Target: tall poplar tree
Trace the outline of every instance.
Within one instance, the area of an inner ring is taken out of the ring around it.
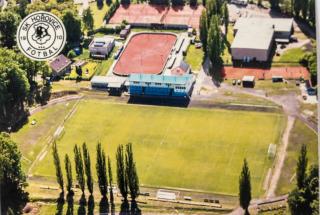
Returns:
[[[87,187],[91,195],[92,195],[93,191],[93,181],[91,167],[91,161],[90,156],[86,143],[83,143],[82,147],[83,149],[84,164],[86,176]]]
[[[139,179],[137,173],[136,166],[133,155],[132,144],[130,143],[126,145],[126,172],[128,181],[128,185],[130,193],[130,195],[133,201],[138,197],[139,193]]]
[[[110,200],[113,205],[114,200],[113,191],[112,185],[113,181],[112,170],[111,165],[111,161],[109,155],[108,158],[108,171],[109,179],[108,177],[109,181],[109,187],[110,191],[109,189],[110,195]]]
[[[239,180],[239,199],[241,207],[245,210],[245,214],[247,215],[249,214],[248,209],[251,199],[251,184],[250,171],[246,159],[244,159],[244,161],[241,174]]]
[[[80,188],[82,192],[82,194],[84,194],[85,188],[85,181],[84,172],[83,161],[82,157],[81,150],[76,144],[74,147],[74,153],[76,174],[78,183]]]
[[[63,174],[62,172],[60,160],[57,147],[55,140],[52,145],[52,151],[54,163],[55,168],[56,172],[56,179],[59,185],[61,190],[62,190],[63,193],[64,191],[64,187]]]
[[[123,145],[119,145],[117,149],[116,157],[117,163],[117,183],[121,194],[125,201],[127,201],[128,191],[128,185],[126,171],[125,159],[124,154],[124,150]]]
[[[97,151],[96,162],[96,168],[98,180],[99,188],[100,192],[102,196],[106,197],[108,190],[108,180],[107,175],[106,158],[105,153],[103,149],[102,148],[101,143],[98,143],[97,146],[96,153]]]
[[[68,154],[66,154],[65,157],[65,166],[67,181],[66,188],[69,193],[72,193],[73,178],[72,175],[72,168],[70,160]]]
[[[200,39],[202,43],[204,51],[206,52],[207,50],[207,45],[208,29],[208,22],[206,10],[203,10],[200,18],[200,27],[199,25],[200,33]]]
[[[214,67],[218,67],[221,66],[222,61],[221,59],[221,55],[223,51],[223,41],[220,32],[219,21],[219,17],[216,15],[214,15],[211,20],[210,26],[208,34],[207,43],[207,50],[208,56],[210,60]]]
[[[297,187],[298,189],[302,189],[304,186],[307,175],[306,173],[307,171],[308,160],[307,155],[307,149],[305,144],[304,143],[301,147],[296,169],[297,181]]]

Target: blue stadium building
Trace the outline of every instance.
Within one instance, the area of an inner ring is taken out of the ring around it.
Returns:
[[[194,76],[191,74],[186,74],[182,76],[155,75],[149,74],[131,74],[129,77],[129,92],[131,96],[153,96],[168,97],[172,97],[189,98],[191,94],[193,86],[194,80]]]

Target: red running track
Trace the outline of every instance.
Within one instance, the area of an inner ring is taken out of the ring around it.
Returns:
[[[133,36],[131,38],[115,66],[113,72],[118,75],[125,76],[135,73],[152,74],[159,74],[161,73],[169,55],[176,41],[176,36],[172,34],[167,34],[163,33],[159,34],[145,33],[141,33]]]

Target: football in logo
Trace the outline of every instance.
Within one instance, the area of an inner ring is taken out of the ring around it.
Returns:
[[[38,61],[43,61],[51,59],[56,56],[61,52],[64,47],[66,40],[66,31],[64,26],[62,22],[59,18],[52,14],[47,12],[42,11],[38,11],[29,15],[23,19],[18,28],[17,35],[17,40],[18,46],[23,54],[32,59]]]

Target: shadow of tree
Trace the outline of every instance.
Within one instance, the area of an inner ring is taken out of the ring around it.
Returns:
[[[63,207],[65,202],[64,197],[64,192],[61,192],[59,195],[59,196],[56,201],[57,202],[56,213],[54,214],[58,215],[62,215],[63,213]]]
[[[99,212],[102,213],[109,213],[109,206],[108,199],[105,197],[107,196],[103,196],[100,201],[99,206],[100,207]]]
[[[136,201],[132,201],[131,203],[131,207],[130,214],[133,215],[141,215],[141,210],[138,206],[138,205]]]
[[[119,215],[126,215],[130,214],[129,202],[127,200],[123,200],[123,202],[122,202]]]
[[[93,195],[90,195],[88,201],[88,215],[93,215],[94,213],[94,205],[95,207],[94,199]]]
[[[74,194],[75,193],[71,192],[67,194],[67,203],[68,205],[66,215],[73,215],[74,211],[74,201],[73,196],[74,198]]]
[[[79,201],[78,215],[85,215],[86,213],[86,207],[85,209],[86,203],[86,199],[84,194],[83,193]]]

